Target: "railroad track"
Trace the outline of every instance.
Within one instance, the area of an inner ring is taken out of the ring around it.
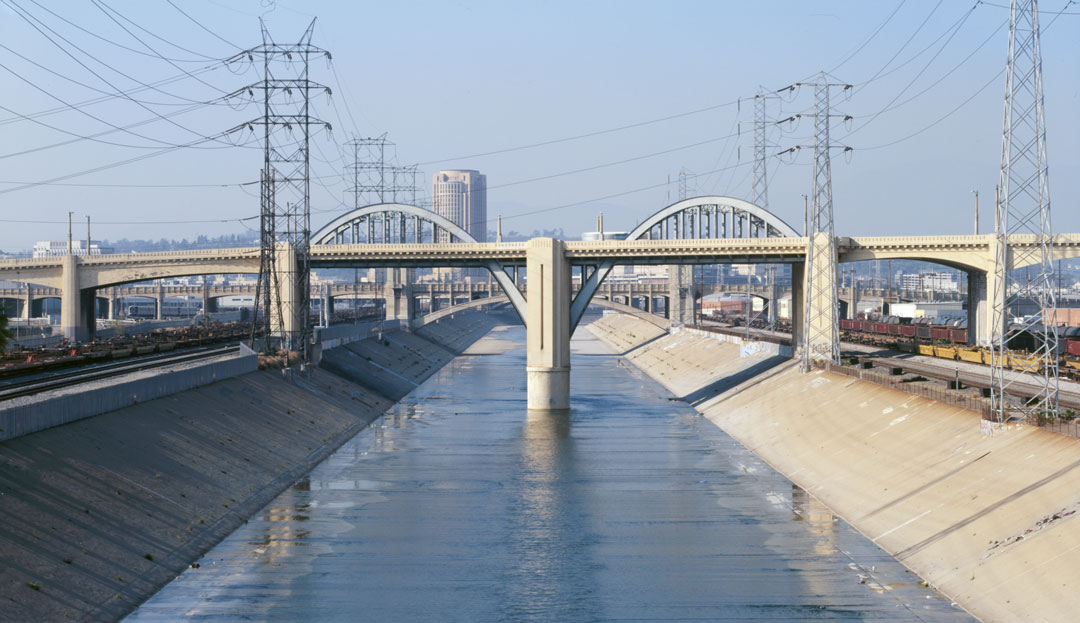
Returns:
[[[909,373],[941,381],[954,381],[958,378],[962,386],[986,390],[992,386],[988,367],[985,374],[974,372],[954,366],[950,368],[946,361],[941,364],[912,361],[893,357],[859,356],[858,360],[867,362],[877,367],[888,368],[898,368]],[[1025,398],[1030,398],[1041,389],[1033,383],[1024,381],[1019,373],[1014,373],[1019,377],[1010,384],[1010,393]],[[1080,395],[1062,388],[1059,392],[1059,404],[1064,408],[1080,411]]]
[[[0,387],[0,401],[26,396],[92,381],[100,380],[140,371],[219,356],[238,353],[240,348],[238,344],[233,345],[204,347],[191,351],[150,356],[135,360],[100,365],[91,369],[75,370],[53,374],[42,378],[37,378],[9,384]]]

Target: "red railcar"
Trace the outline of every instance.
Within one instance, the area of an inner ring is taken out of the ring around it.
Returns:
[[[967,344],[967,328],[953,328],[948,330],[950,341],[961,344]]]
[[[839,322],[841,330],[855,330],[856,321],[852,320],[842,319]]]
[[[949,340],[949,329],[940,327],[931,327],[931,339],[936,340]]]
[[[873,323],[873,332],[881,334],[888,334],[888,324],[878,322],[880,323]]]
[[[893,335],[900,335],[901,331],[900,329],[901,325],[895,324],[887,324],[888,334]]]
[[[1080,340],[1070,339],[1067,343],[1067,352],[1072,355],[1080,357]]]
[[[900,335],[907,337],[915,337],[916,333],[916,327],[913,325],[898,325],[900,328]]]

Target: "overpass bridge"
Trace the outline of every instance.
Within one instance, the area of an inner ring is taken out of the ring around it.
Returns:
[[[837,237],[835,255],[809,250],[829,248],[828,233],[802,237],[775,215],[737,198],[709,196],[689,199],[667,206],[639,225],[623,240],[567,241],[541,237],[525,242],[475,243],[463,229],[428,210],[402,204],[382,204],[364,207],[343,215],[313,235],[308,262],[312,268],[407,267],[486,267],[527,328],[529,408],[556,409],[569,407],[570,336],[610,271],[618,264],[664,264],[676,267],[671,292],[673,318],[681,317],[690,285],[681,267],[697,264],[738,263],[790,264],[792,271],[792,320],[795,344],[814,353],[831,352],[830,344],[807,344],[803,338],[803,314],[808,307],[815,323],[832,323],[838,312],[837,298],[820,292],[806,302],[807,257],[812,258],[814,272],[838,271],[838,263],[887,259],[926,260],[966,271],[969,282],[969,332],[981,343],[988,342],[991,323],[989,293],[995,291],[994,268],[998,239],[994,235],[870,237]],[[63,331],[71,338],[86,336],[87,316],[97,289],[167,277],[258,272],[260,250],[253,248],[0,260],[0,278],[61,289]],[[386,286],[388,317],[408,318],[412,298],[411,287],[395,269]],[[1009,270],[1019,268],[1039,254],[1024,252],[1035,245],[1035,236],[1010,236]],[[1080,257],[1080,234],[1058,234],[1053,241],[1054,259]],[[295,280],[295,251],[283,245],[275,255],[279,275]],[[285,303],[301,299],[295,281],[281,285],[273,295]],[[303,317],[284,317],[282,339],[290,341],[299,334]],[[436,241],[440,231],[449,234],[450,243],[425,242],[427,225]],[[522,268],[526,273],[524,293],[514,282]],[[576,271],[582,284],[575,295],[572,286]],[[372,242],[377,223],[382,231],[381,240]]]

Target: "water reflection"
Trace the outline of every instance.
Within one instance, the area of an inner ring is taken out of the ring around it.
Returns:
[[[580,501],[580,493],[574,485],[577,457],[574,438],[571,433],[572,412],[528,411],[522,429],[520,443],[520,469],[517,486],[518,493],[510,513],[509,558],[513,563],[507,568],[506,593],[501,610],[506,617],[515,620],[557,620],[578,619],[595,608],[588,598],[595,588],[594,565],[587,548],[590,538],[584,527],[587,523]]]
[[[824,556],[834,555],[838,550],[836,545],[838,518],[822,503],[798,485],[792,484],[791,491],[792,509],[796,519],[805,522],[809,529],[810,533],[816,537],[814,548],[815,553]]]

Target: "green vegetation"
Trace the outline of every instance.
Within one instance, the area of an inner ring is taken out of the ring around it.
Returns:
[[[9,319],[5,313],[0,312],[0,352],[5,352],[12,337],[10,330],[8,327]]]

